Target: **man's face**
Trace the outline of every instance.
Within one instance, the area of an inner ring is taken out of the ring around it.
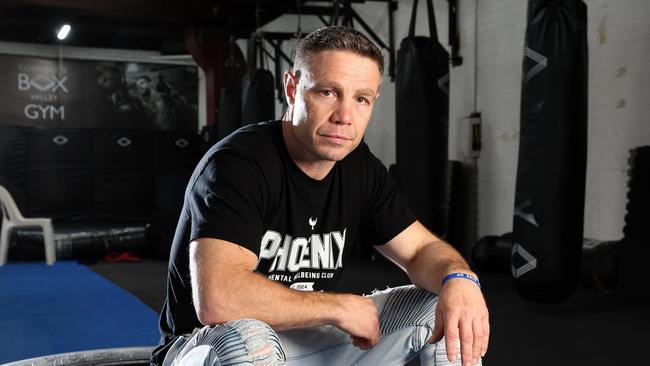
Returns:
[[[98,85],[108,92],[112,92],[116,90],[120,82],[121,78],[117,71],[110,69],[104,69],[97,80]]]
[[[372,59],[347,51],[322,51],[315,54],[299,69],[300,75],[285,72],[285,89],[288,102],[292,127],[288,136],[287,144],[294,144],[301,153],[300,159],[310,162],[325,161],[339,161],[349,154],[360,142],[370,119],[373,105],[377,97],[381,79],[378,66]]]
[[[149,82],[147,79],[143,78],[138,78],[135,84],[136,88],[136,89],[139,95],[144,95],[149,89]]]

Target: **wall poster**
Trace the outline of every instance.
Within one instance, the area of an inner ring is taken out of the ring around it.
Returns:
[[[198,131],[198,68],[192,65],[64,59],[0,54],[0,124],[51,128],[91,128]]]

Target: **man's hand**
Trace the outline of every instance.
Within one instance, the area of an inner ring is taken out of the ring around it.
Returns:
[[[479,287],[471,281],[463,278],[452,278],[441,288],[441,283],[447,274],[461,272],[473,275],[468,265],[461,255],[454,248],[431,233],[418,220],[384,245],[376,247],[381,253],[406,270],[413,283],[417,286],[439,295],[439,301],[436,308],[436,317],[433,334],[429,342],[433,343],[445,336],[447,357],[454,363],[458,357],[457,352],[459,340],[463,366],[474,365],[487,351],[489,335],[489,320],[487,307]]]
[[[442,288],[439,295],[439,301],[437,305],[433,335],[428,343],[434,343],[440,340],[444,334],[447,356],[450,362],[455,362],[458,356],[457,351],[459,340],[463,366],[475,365],[478,361],[479,357],[483,357],[487,351],[489,336],[489,316],[485,301],[479,287],[471,281],[461,278],[455,278],[448,281]]]
[[[353,345],[363,350],[367,350],[373,347],[378,343],[380,335],[380,330],[378,317],[375,305],[372,300],[361,296],[348,294],[342,294],[337,296],[340,307],[340,318],[335,324],[338,328],[347,333],[351,336]]]

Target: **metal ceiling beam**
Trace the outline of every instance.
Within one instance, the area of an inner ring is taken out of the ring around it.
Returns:
[[[361,0],[346,0],[338,3],[339,8],[332,6],[300,6],[300,15],[314,15],[319,17],[327,25],[324,20],[323,16],[329,16],[333,17],[338,13],[343,13],[343,17],[348,16],[356,21],[377,44],[382,48],[388,51],[389,55],[389,74],[392,81],[395,76],[394,66],[395,60],[394,29],[393,12],[397,10],[398,6],[397,0],[368,0],[373,1],[387,2],[388,6],[389,18],[388,30],[389,40],[388,45],[382,40],[354,9],[350,6],[350,2],[361,3],[366,2]],[[290,14],[298,14],[297,8],[288,10]],[[345,1],[349,2],[344,5]]]

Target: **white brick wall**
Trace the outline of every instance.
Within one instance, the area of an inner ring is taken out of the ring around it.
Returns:
[[[642,145],[650,145],[650,48],[650,2],[646,0],[615,1],[611,0],[588,0],[588,36],[590,60],[589,81],[589,145],[585,214],[585,236],[607,239],[621,239],[627,192],[629,149]]]
[[[478,42],[477,101],[478,109],[482,114],[482,123],[483,150],[479,159],[478,206],[478,235],[499,234],[512,230],[512,218],[519,137],[519,127],[522,59],[526,18],[526,1],[516,0],[480,0],[478,4]],[[464,22],[473,22],[475,19],[463,19]]]

